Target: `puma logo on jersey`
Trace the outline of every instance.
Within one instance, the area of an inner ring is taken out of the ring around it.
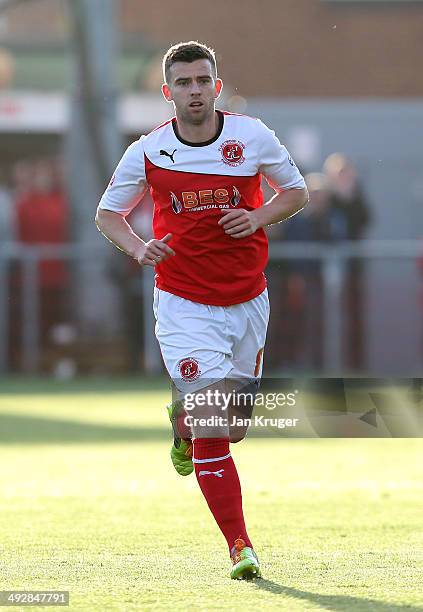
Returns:
[[[211,474],[215,475],[217,477],[222,478],[223,476],[222,472],[224,472],[224,468],[221,469],[217,471],[215,471],[201,470],[199,473],[199,477],[204,475]]]
[[[169,157],[172,161],[173,164],[174,162],[175,164],[173,156],[177,150],[178,149],[174,149],[172,153],[171,154],[164,150],[160,150],[159,154],[161,155],[159,156],[165,156]]]

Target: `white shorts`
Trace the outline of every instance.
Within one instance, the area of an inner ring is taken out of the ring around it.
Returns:
[[[260,379],[262,371],[264,346],[270,310],[267,289],[250,301],[231,306],[211,306],[194,302],[159,289],[155,286],[153,308],[156,321],[155,333],[159,343],[166,368],[176,387],[182,393],[190,393],[206,387],[212,383],[228,378],[238,380]]]

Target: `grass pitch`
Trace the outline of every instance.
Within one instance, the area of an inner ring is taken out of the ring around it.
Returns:
[[[311,439],[305,440],[249,439],[231,448],[241,477],[247,525],[262,564],[264,580],[248,583],[230,580],[226,543],[214,523],[193,475],[183,479],[174,472],[168,457],[171,440],[165,405],[169,398],[167,387],[130,382],[33,383],[18,381],[0,384],[0,590],[70,590],[70,609],[87,611],[180,610],[317,610],[385,612],[400,611],[423,612],[423,503],[423,440],[413,439]]]

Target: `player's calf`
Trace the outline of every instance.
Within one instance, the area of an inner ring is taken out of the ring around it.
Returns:
[[[236,443],[242,441],[246,436],[249,428],[251,424],[256,394],[259,386],[259,382],[256,378],[244,385],[238,381],[227,381],[227,386],[233,389],[232,394],[233,399],[228,408],[229,435],[231,443]]]

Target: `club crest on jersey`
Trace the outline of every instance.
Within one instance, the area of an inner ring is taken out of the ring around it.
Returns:
[[[222,155],[222,159],[224,163],[233,167],[241,165],[245,160],[244,153],[245,145],[241,141],[235,140],[228,140],[223,142],[219,149]]]
[[[184,381],[191,382],[195,380],[199,377],[201,373],[198,362],[197,360],[191,357],[187,357],[179,361],[178,365],[178,369],[181,376]]]

